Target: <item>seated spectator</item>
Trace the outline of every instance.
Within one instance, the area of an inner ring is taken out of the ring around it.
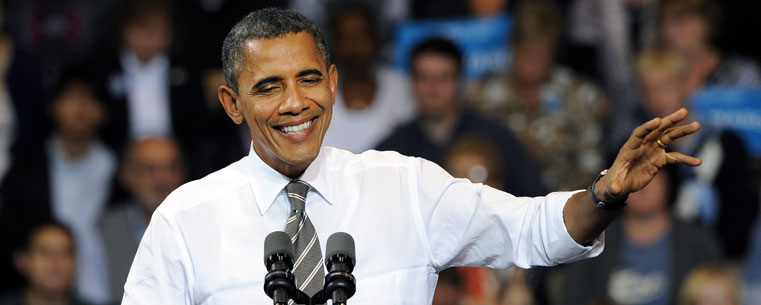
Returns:
[[[740,305],[740,293],[741,288],[739,282],[731,272],[724,268],[707,265],[698,267],[690,272],[681,288],[678,305]]]
[[[14,164],[0,189],[0,194],[5,205],[2,215],[3,228],[8,230],[11,239],[33,226],[44,221],[55,220],[63,223],[70,227],[77,241],[76,246],[77,259],[85,263],[77,265],[76,286],[81,297],[94,303],[103,303],[108,301],[107,289],[104,285],[105,271],[100,257],[101,245],[94,226],[106,206],[113,176],[116,169],[116,159],[113,153],[97,139],[96,135],[104,116],[102,100],[93,81],[77,72],[65,75],[54,93],[49,109],[56,127],[42,151],[28,155]]]
[[[451,145],[447,148],[443,157],[443,168],[449,172],[452,176],[459,178],[466,178],[475,183],[482,183],[497,189],[500,189],[502,185],[502,160],[495,146],[490,143],[474,137],[463,137],[453,141]]]
[[[109,288],[112,300],[117,301],[122,299],[124,285],[140,241],[154,211],[173,190],[185,182],[185,172],[178,146],[172,140],[161,138],[149,138],[133,142],[126,153],[120,176],[122,182],[131,193],[131,198],[117,205],[112,209],[106,212],[99,222],[98,226],[105,250],[109,284]]]
[[[761,73],[754,63],[746,59],[731,55],[722,54],[712,43],[720,23],[719,19],[721,15],[719,3],[713,0],[661,0],[661,27],[660,32],[663,40],[667,46],[676,50],[686,59],[687,67],[686,77],[688,93],[710,85],[741,86],[761,86]]]
[[[674,219],[670,211],[678,184],[676,168],[666,166],[645,188],[629,196],[628,203],[623,215],[606,230],[606,249],[597,259],[569,264],[565,278],[565,304],[576,305],[587,304],[593,300],[606,299],[617,304],[675,304],[679,288],[688,272],[698,265],[716,261],[719,257],[719,251],[711,236],[696,226]]]
[[[433,298],[432,305],[464,305],[463,301],[465,297],[463,285],[463,280],[455,268],[449,268],[440,272]]]
[[[462,100],[458,95],[462,69],[462,54],[454,44],[447,40],[439,38],[431,38],[416,45],[411,54],[410,65],[413,79],[414,97],[417,103],[419,113],[415,119],[396,128],[393,133],[377,147],[381,150],[395,150],[406,155],[421,157],[441,165],[444,151],[454,139],[465,136],[473,136],[495,144],[504,163],[503,167],[516,174],[505,177],[503,189],[516,195],[540,195],[543,189],[536,173],[536,169],[530,156],[526,154],[520,143],[506,130],[497,123],[483,117],[477,112],[464,108]]]
[[[121,49],[107,57],[102,73],[106,82],[108,97],[107,109],[109,116],[103,131],[104,141],[118,153],[122,152],[125,146],[132,141],[150,137],[168,137],[175,138],[185,150],[192,152],[203,131],[201,122],[205,121],[202,87],[198,79],[189,77],[190,70],[179,56],[171,52],[173,37],[171,6],[169,0],[135,0],[125,1],[121,14],[119,33]],[[190,173],[195,177],[199,177],[207,173],[199,171]]]
[[[411,119],[415,112],[408,81],[405,76],[382,64],[379,58],[381,43],[379,24],[372,6],[358,0],[343,2],[341,8],[332,15],[329,31],[333,53],[339,72],[339,83],[331,120],[331,126],[328,130],[323,141],[323,145],[336,147],[358,153],[374,148],[398,125]]]
[[[63,225],[55,222],[47,222],[34,227],[30,232],[20,249],[14,256],[15,265],[26,281],[25,286],[15,294],[0,298],[0,305],[50,305],[54,304],[83,305],[87,304],[76,296],[73,290],[73,281],[76,263],[75,254],[75,245],[71,231]]]
[[[512,67],[508,72],[488,78],[472,87],[469,101],[483,113],[491,115],[516,135],[538,161],[541,169],[542,182],[551,189],[580,189],[596,177],[604,163],[602,145],[604,109],[603,95],[596,87],[574,75],[571,71],[554,64],[554,51],[560,32],[560,16],[554,7],[542,2],[530,2],[519,7],[511,36],[514,58]]]
[[[718,233],[718,238],[724,253],[734,258],[739,258],[745,252],[750,234],[750,228],[758,212],[758,201],[752,189],[752,173],[749,167],[750,158],[743,143],[735,133],[727,130],[718,130],[706,124],[699,133],[690,139],[674,141],[669,147],[677,151],[702,158],[703,163],[698,169],[683,167],[679,167],[685,180],[675,204],[675,216],[684,220],[698,220]],[[646,111],[641,117],[642,121],[653,116],[662,117],[681,108],[691,108],[688,102],[689,86],[686,76],[688,72],[687,64],[679,53],[668,49],[648,49],[639,56],[636,65],[644,97],[644,107]]]

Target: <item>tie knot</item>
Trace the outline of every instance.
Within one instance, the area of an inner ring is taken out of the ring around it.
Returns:
[[[291,210],[302,210],[304,209],[307,192],[309,188],[308,184],[300,180],[294,180],[289,183],[285,188],[288,197],[291,204]]]

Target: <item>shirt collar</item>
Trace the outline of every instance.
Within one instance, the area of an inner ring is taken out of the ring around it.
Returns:
[[[257,154],[251,145],[248,157],[250,161],[247,167],[250,169],[249,174],[250,185],[257,205],[261,215],[265,215],[279,194],[292,179],[278,172],[265,163]],[[328,204],[333,204],[332,195],[332,191],[329,187],[324,172],[326,152],[321,149],[317,157],[308,167],[305,172],[299,179],[310,185],[310,190],[316,191]]]

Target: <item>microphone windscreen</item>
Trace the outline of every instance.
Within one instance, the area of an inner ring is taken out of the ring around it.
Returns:
[[[275,231],[266,236],[264,243],[264,260],[267,265],[267,259],[272,255],[278,253],[283,253],[287,255],[292,258],[294,257],[294,252],[293,247],[290,236],[286,233],[282,231]]]
[[[347,233],[341,232],[336,232],[329,237],[326,246],[326,258],[330,258],[334,255],[339,254],[347,255],[353,259],[355,259],[355,245],[352,236]]]

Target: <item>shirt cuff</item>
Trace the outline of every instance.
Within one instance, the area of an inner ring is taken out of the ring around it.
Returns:
[[[548,211],[551,219],[548,223],[554,227],[548,232],[553,232],[550,238],[550,259],[557,264],[567,263],[583,259],[595,257],[602,253],[605,244],[604,240],[605,234],[604,232],[597,236],[589,246],[583,246],[576,242],[571,236],[565,224],[563,216],[563,211],[569,199],[575,194],[584,190],[578,190],[570,192],[555,192],[547,195]]]

